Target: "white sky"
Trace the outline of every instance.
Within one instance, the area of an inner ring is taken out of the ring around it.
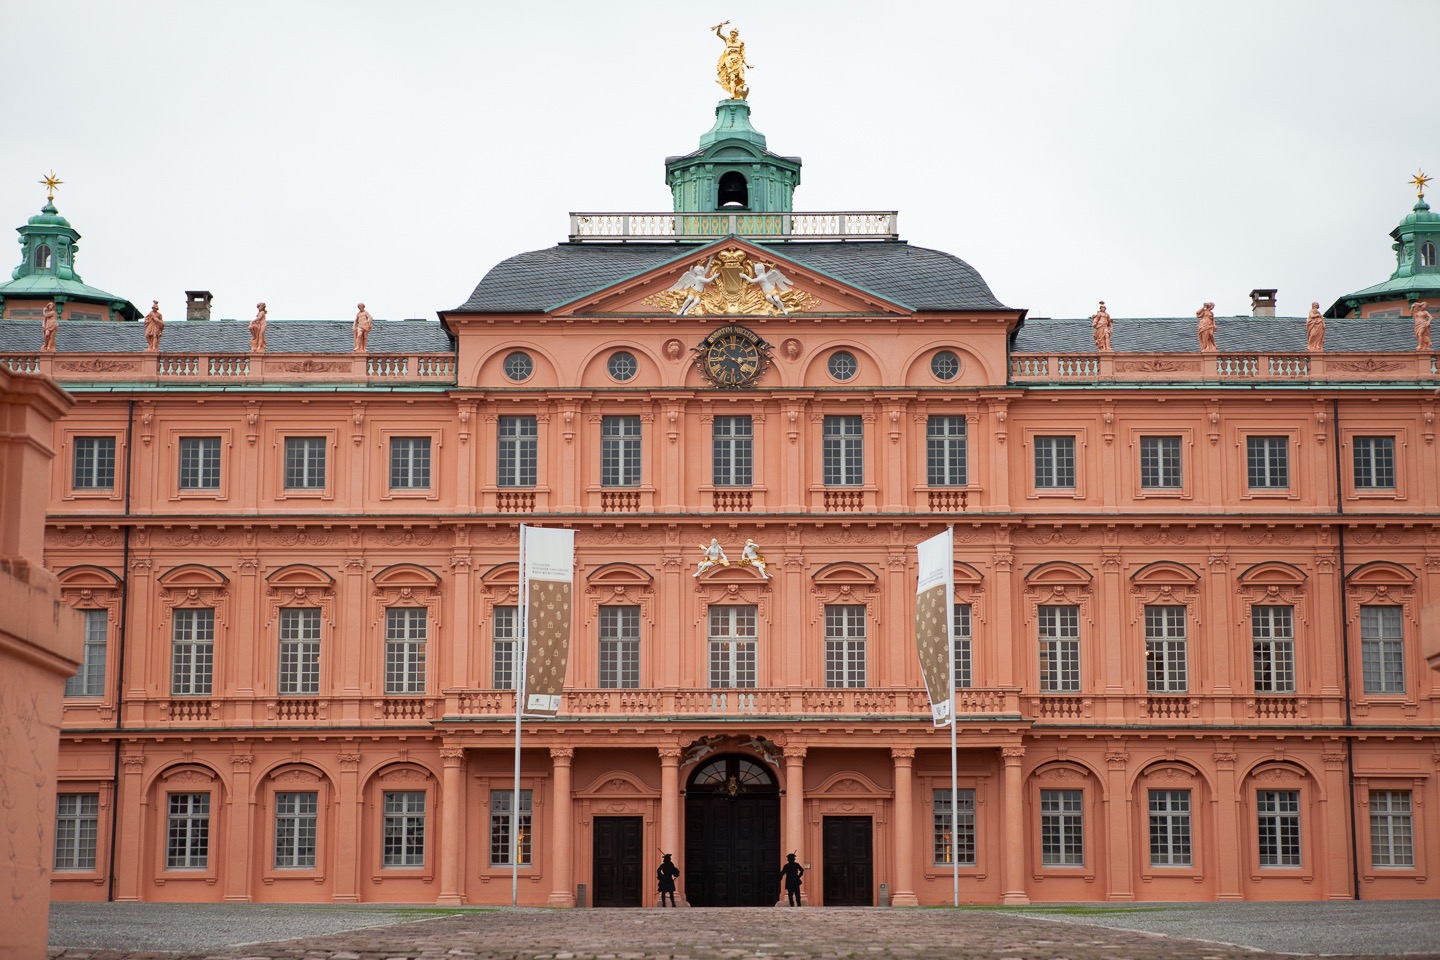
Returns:
[[[273,319],[349,319],[362,299],[377,318],[429,317],[463,302],[486,271],[505,257],[565,240],[569,210],[669,210],[662,159],[692,150],[713,121],[719,41],[706,28],[730,18],[747,44],[753,121],[775,152],[804,158],[797,210],[899,209],[902,238],[959,255],[978,269],[1001,301],[1037,316],[1088,316],[1103,297],[1114,316],[1189,316],[1208,298],[1220,314],[1249,313],[1249,289],[1278,286],[1280,313],[1291,316],[1388,277],[1394,263],[1387,235],[1415,201],[1407,180],[1420,166],[1440,178],[1440,122],[1434,63],[1437,6],[1428,2],[903,2],[422,2],[68,2],[62,5],[8,2],[0,19],[0,231],[20,225],[45,202],[38,180],[53,167],[64,183],[55,202],[83,236],[77,266],[86,282],[181,319],[184,289],[213,290],[217,317],[249,318],[263,298]],[[19,262],[18,245],[0,256],[5,272]]]

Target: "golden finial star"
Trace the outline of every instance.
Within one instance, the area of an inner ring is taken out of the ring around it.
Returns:
[[[1422,169],[1409,181],[1416,186],[1419,199],[1423,199],[1425,185],[1433,179],[1425,175]]]
[[[47,200],[53,202],[54,193],[56,188],[64,182],[60,180],[58,180],[53,170],[38,183],[47,187]]]

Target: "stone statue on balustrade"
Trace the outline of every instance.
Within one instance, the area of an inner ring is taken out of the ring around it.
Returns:
[[[1215,304],[1211,302],[1207,302],[1195,313],[1199,321],[1197,331],[1201,351],[1216,351],[1215,335],[1217,327],[1213,311]]]
[[[729,567],[728,558],[716,538],[712,538],[709,546],[701,545],[702,557],[692,577],[698,578],[701,574],[717,565]]]
[[[1428,310],[1428,302],[1424,300],[1413,303],[1411,315],[1414,322],[1414,329],[1418,352],[1427,352],[1431,350],[1431,315]]]
[[[42,314],[42,352],[54,352],[56,348],[56,342],[59,324],[56,303],[52,301],[45,304]]]
[[[148,351],[158,351],[165,323],[158,307],[158,300],[152,300],[152,307],[144,319],[144,332]]]
[[[760,552],[758,545],[753,539],[747,539],[738,565],[745,566],[752,566],[759,572],[763,579],[770,579],[767,564],[764,557]]]
[[[362,302],[357,304],[358,312],[353,323],[354,341],[354,352],[367,352],[368,336],[373,327],[373,316],[365,309],[365,304]]]
[[[1319,308],[1319,302],[1312,302],[1306,322],[1307,348],[1309,352],[1323,352],[1326,327],[1325,320]]]
[[[256,353],[264,353],[266,349],[266,332],[268,324],[267,315],[267,307],[265,302],[257,303],[257,315],[248,325],[251,340],[250,351]]]
[[[1096,313],[1091,316],[1093,334],[1097,352],[1111,352],[1111,334],[1113,326],[1113,322],[1109,314],[1104,301],[1101,300]]]

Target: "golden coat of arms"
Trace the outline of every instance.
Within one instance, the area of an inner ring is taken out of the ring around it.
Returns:
[[[719,252],[705,261],[694,263],[669,289],[644,298],[643,303],[684,316],[719,315],[785,315],[806,311],[818,302],[813,295],[794,288],[792,282],[778,269],[761,261],[752,260],[743,249],[730,249]]]

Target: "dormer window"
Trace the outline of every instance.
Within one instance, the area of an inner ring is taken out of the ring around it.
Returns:
[[[744,175],[736,171],[728,171],[720,177],[718,189],[718,204],[719,208],[748,209],[748,185]]]
[[[1432,267],[1436,265],[1436,248],[1434,243],[1428,241],[1421,244],[1420,249],[1420,260],[1419,265],[1422,267]]]
[[[38,270],[49,269],[51,262],[51,256],[52,252],[49,244],[40,244],[35,250],[33,260],[34,268]]]

